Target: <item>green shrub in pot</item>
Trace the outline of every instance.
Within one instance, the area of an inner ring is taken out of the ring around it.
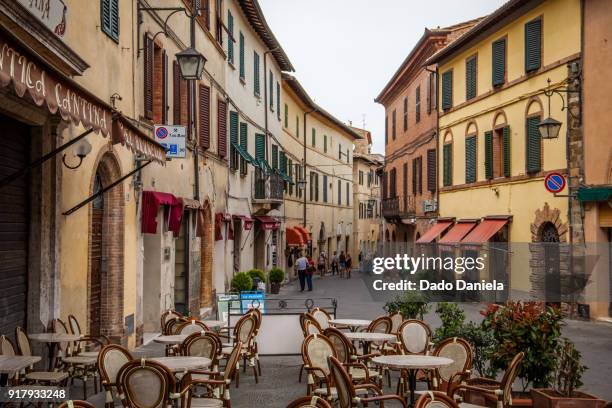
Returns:
[[[236,292],[251,291],[253,284],[253,280],[249,274],[245,272],[239,272],[232,278],[231,283],[231,289]]]

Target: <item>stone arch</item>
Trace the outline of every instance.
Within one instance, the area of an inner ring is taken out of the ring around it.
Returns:
[[[443,144],[452,144],[453,142],[453,134],[451,130],[447,130],[444,135],[443,142]]]
[[[211,204],[209,200],[205,200],[203,206],[199,211],[200,222],[202,227],[202,233],[200,239],[201,256],[200,275],[200,308],[212,306],[215,294],[213,287],[213,251],[214,247],[213,226]]]
[[[95,202],[89,203],[89,232],[88,236],[89,244],[87,290],[87,331],[92,334],[92,321],[91,316],[95,315],[99,325],[99,334],[107,336],[114,342],[125,344],[126,340],[123,323],[124,297],[124,242],[125,214],[124,187],[122,183],[103,194],[101,201],[103,210],[101,248],[102,266],[103,270],[95,272],[95,267],[92,261],[94,252],[93,227]],[[108,186],[122,176],[122,171],[117,156],[109,149],[102,149],[97,157],[91,177],[89,191],[92,196],[96,190],[98,178],[102,187]],[[95,311],[91,305],[92,295],[92,284],[93,273],[100,273],[99,306]]]
[[[552,223],[556,228],[559,235],[559,241],[563,243],[567,241],[568,223],[563,223],[560,217],[561,212],[558,208],[551,209],[548,203],[545,203],[543,209],[536,209],[535,216],[533,223],[531,225],[531,232],[532,242],[541,242],[541,236],[544,225],[548,222]]]
[[[471,136],[478,135],[478,126],[476,122],[477,121],[472,120],[467,124],[465,134],[466,137]]]
[[[492,129],[498,129],[507,126],[508,123],[505,111],[501,110],[497,110],[499,111],[496,111],[493,118]]]
[[[538,96],[534,96],[530,97],[526,104],[525,117],[527,117],[535,115],[543,115],[543,106],[542,102]]]

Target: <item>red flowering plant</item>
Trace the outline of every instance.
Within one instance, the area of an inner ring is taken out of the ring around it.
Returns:
[[[496,369],[505,370],[514,356],[520,352],[525,352],[525,357],[519,368],[518,377],[523,381],[523,389],[527,390],[530,384],[535,388],[546,388],[551,384],[555,365],[555,357],[560,338],[562,322],[562,315],[558,308],[548,306],[540,302],[509,302],[504,306],[490,305],[482,313],[485,318],[483,322],[483,327],[491,331],[498,345],[491,355],[490,365]]]

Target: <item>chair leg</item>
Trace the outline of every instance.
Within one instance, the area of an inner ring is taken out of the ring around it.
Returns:
[[[256,361],[257,366],[259,375],[260,376],[262,375],[261,366],[259,356],[257,356]]]
[[[255,364],[253,364],[253,370],[255,378],[256,384],[258,384],[258,370]]]
[[[87,400],[87,384],[86,377],[84,377],[82,378],[83,384],[84,401],[85,400]]]
[[[300,368],[299,375],[299,382],[300,384],[302,380],[302,376],[304,368],[304,364],[302,364]]]

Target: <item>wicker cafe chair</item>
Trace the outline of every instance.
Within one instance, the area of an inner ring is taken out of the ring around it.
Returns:
[[[383,333],[387,334],[391,333],[392,327],[392,320],[387,316],[380,316],[372,321],[369,326],[364,330],[371,333]],[[390,352],[395,352],[395,345],[388,345],[388,341],[376,341],[370,343],[370,350],[377,351],[383,354]]]
[[[172,406],[174,401],[180,399],[181,394],[176,392],[176,383],[174,375],[169,369],[162,364],[144,359],[130,361],[122,366],[117,375],[120,394],[123,398],[122,402],[124,407],[137,408],[160,408]]]
[[[183,315],[175,310],[170,309],[168,310],[167,310],[163,313],[162,314],[160,318],[160,328],[163,335],[167,335],[171,333],[167,331],[167,324],[171,321],[175,321],[183,317]]]
[[[209,331],[209,328],[203,322],[199,320],[195,319],[180,323],[175,327],[175,334],[189,335],[195,333],[199,333],[203,331]]]
[[[327,358],[330,356],[337,358],[337,354],[333,344],[328,338],[322,335],[313,334],[306,337],[302,344],[302,356],[304,368],[308,374],[307,389],[307,395],[313,394],[323,396],[330,400],[334,398],[335,391],[332,386],[329,376],[329,368],[327,364]]]
[[[15,350],[12,343],[9,338],[4,335],[0,335],[0,355],[5,356],[15,356]],[[20,375],[23,373],[18,372],[8,376],[9,381],[8,385],[18,385],[20,382]]]
[[[110,408],[114,406],[113,390],[118,393],[118,387],[117,376],[123,365],[134,359],[129,351],[121,346],[119,345],[111,344],[103,347],[98,356],[98,370],[102,381],[102,385],[105,390],[105,407]],[[118,395],[119,399],[123,400],[123,395]]]
[[[353,381],[357,383],[362,382],[368,383],[372,380],[377,382],[380,386],[382,381],[382,369],[380,368],[376,369],[368,367],[367,363],[371,357],[378,355],[378,353],[366,355],[358,355],[356,349],[349,339],[347,339],[343,332],[336,328],[332,327],[328,327],[324,332],[324,334],[332,343],[336,352],[338,360],[342,362],[343,364],[348,365],[354,362],[362,362],[368,368],[356,367],[349,366],[349,373]]]
[[[425,391],[418,399],[415,404],[415,408],[459,408],[459,405],[451,398],[444,393],[439,391]]]
[[[348,373],[340,361],[333,356],[328,356],[328,365],[331,379],[335,385],[337,390],[337,400],[339,408],[348,408],[366,405],[370,403],[380,403],[382,408],[384,401],[393,400],[399,402],[403,408],[407,407],[405,402],[400,396],[391,394],[387,395],[383,395],[381,390],[376,384],[362,384],[354,385]],[[373,393],[373,396],[368,396],[369,392]]]
[[[83,334],[80,324],[74,315],[70,314],[68,317],[68,324],[69,324],[71,333],[75,335],[81,336],[81,340],[77,342],[73,355],[92,357],[97,357],[100,351],[103,346],[111,343],[110,339],[105,335],[101,335],[96,337]]]
[[[225,338],[230,340],[233,342],[224,344],[223,343],[222,354],[229,357],[238,341],[243,345],[240,353],[244,364],[243,371],[246,372],[247,361],[248,361],[248,365],[252,367],[256,382],[258,384],[258,372],[255,360],[255,350],[253,346],[253,339],[257,324],[255,318],[250,312],[244,315],[237,321],[231,336],[219,335],[220,338]],[[236,381],[236,386],[239,387],[239,372],[237,372]]]
[[[221,356],[222,345],[221,341],[217,334],[213,332],[201,332],[199,333],[194,333],[188,336],[182,343],[181,348],[182,355],[187,356],[205,357],[210,359],[212,361],[209,367],[212,367],[212,371],[216,371],[218,368],[218,361]]]
[[[30,384],[43,385],[55,385],[65,387],[68,378],[68,374],[64,372],[54,371],[34,371],[32,366],[25,370],[25,382]],[[18,350],[20,355],[25,356],[33,356],[30,342],[26,332],[22,327],[16,327],[15,332],[15,336]]]
[[[78,400],[70,400],[62,403],[57,407],[60,408],[94,408],[96,407],[92,404],[86,401]]]
[[[425,322],[419,320],[411,319],[403,322],[399,329],[399,333],[398,334],[401,346],[400,350],[402,354],[414,354],[429,355],[432,344],[431,341],[431,330]]]
[[[310,313],[319,324],[319,325],[323,331],[324,330],[330,326],[329,322],[332,318],[332,317],[328,312],[318,306],[310,311]]]
[[[519,367],[524,357],[524,352],[519,352],[511,361],[502,378],[499,382],[495,380],[481,377],[469,379],[460,384],[451,384],[447,394],[454,399],[456,393],[462,394],[462,400],[474,406],[489,406],[496,404],[497,408],[504,408],[512,406],[512,386],[517,376]]]
[[[67,372],[71,379],[71,383],[76,379],[80,379],[83,384],[83,390],[84,400],[87,400],[87,382],[89,378],[93,379],[94,389],[96,395],[98,391],[97,357],[87,356],[77,356],[73,355],[74,345],[70,342],[61,342],[59,345],[59,361],[56,361],[56,370],[61,370]],[[52,324],[53,332],[57,334],[69,334],[66,324],[60,319],[53,319]]]
[[[307,313],[303,313],[299,316],[300,326],[302,330],[304,338],[308,337],[311,334],[323,334],[323,331],[317,321],[311,314],[306,312]],[[304,369],[303,363],[300,368],[299,377],[299,381],[301,384],[303,371]]]
[[[391,333],[396,334],[399,332],[399,329],[404,320],[403,315],[399,312],[394,312],[396,313],[392,313],[388,314],[388,316],[391,320],[392,324],[391,331]]]
[[[249,313],[251,313],[256,320],[255,331],[253,335],[253,345],[255,356],[255,361],[259,375],[260,376],[262,375],[260,359],[259,360],[258,345],[257,338],[260,330],[263,319],[263,314],[259,308],[252,308]]]
[[[183,388],[181,392],[185,397],[184,406],[191,408],[207,407],[231,407],[230,390],[231,380],[235,377],[239,370],[239,363],[241,352],[244,346],[239,340],[232,350],[228,357],[227,364],[223,372],[199,370],[188,371],[182,379]],[[200,388],[204,388],[206,392],[203,395],[195,392]]]
[[[289,403],[286,408],[332,408],[332,406],[324,399],[317,396],[306,396],[295,400]]]
[[[452,384],[457,384],[470,378],[473,359],[473,351],[471,346],[465,339],[454,337],[443,340],[439,343],[434,350],[433,354],[434,356],[450,358],[454,362],[450,365],[445,367],[434,369],[431,373],[431,388],[438,391],[447,392]]]

